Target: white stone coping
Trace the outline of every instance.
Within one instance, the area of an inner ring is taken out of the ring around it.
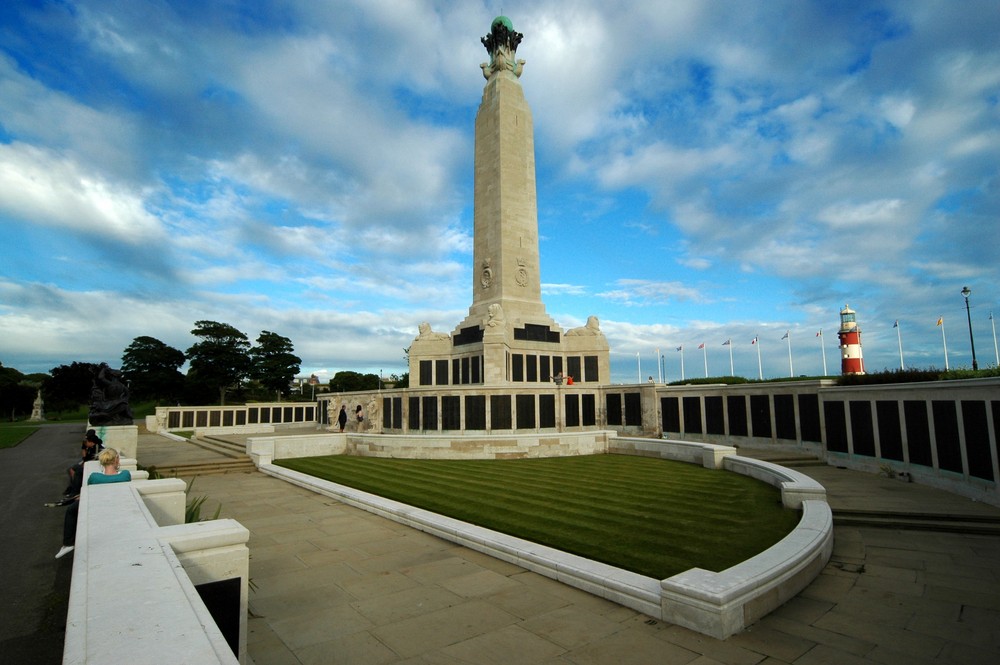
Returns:
[[[826,503],[826,490],[818,481],[798,471],[766,461],[736,455],[726,456],[723,462],[723,469],[746,475],[781,489],[782,502],[785,507],[797,509],[801,507],[804,501],[814,500]]]
[[[721,639],[740,631],[796,595],[818,575],[832,554],[833,532],[832,513],[825,499],[825,489],[808,476],[774,464],[736,456],[734,448],[691,442],[613,438],[608,448],[619,453],[644,454],[699,463],[710,468],[723,468],[755,478],[781,488],[784,505],[802,509],[802,518],[790,534],[764,552],[719,573],[694,569],[661,581],[466,523],[268,463],[259,466],[263,472],[362,509],[490,555],[646,614]]]
[[[737,453],[736,447],[691,441],[614,436],[609,442],[609,452],[642,456],[649,456],[697,464],[712,469],[722,468],[724,459]]]
[[[242,577],[241,610],[243,614],[240,651],[245,658],[245,621],[249,531],[232,519],[187,524],[183,523],[185,483],[177,478],[90,486],[84,485],[79,512],[63,657],[63,664],[106,663],[159,664],[168,653],[171,663],[240,663],[204,605],[194,585],[215,580]],[[158,511],[169,523],[161,527],[154,515]],[[163,504],[154,509],[146,504]],[[178,494],[180,511],[177,516]]]
[[[760,554],[718,573],[695,568],[661,581],[662,597],[662,619],[722,640],[742,630],[792,598],[819,574],[831,556],[833,544],[833,518],[828,503],[820,500],[807,500],[802,503],[802,518],[793,531],[780,541]]]

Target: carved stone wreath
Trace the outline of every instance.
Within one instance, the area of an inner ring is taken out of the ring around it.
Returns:
[[[527,286],[528,280],[528,274],[525,266],[525,262],[520,256],[516,260],[519,267],[515,275],[515,280],[518,286],[524,287]]]

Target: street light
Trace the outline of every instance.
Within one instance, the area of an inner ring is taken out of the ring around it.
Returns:
[[[971,316],[969,304],[969,297],[972,292],[966,285],[961,292],[965,299],[970,337],[970,341],[972,356],[972,367],[973,371],[979,370],[976,357],[972,327],[971,322]]]

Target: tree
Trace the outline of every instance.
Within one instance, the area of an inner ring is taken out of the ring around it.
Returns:
[[[257,346],[250,351],[250,355],[253,362],[251,376],[270,392],[288,396],[291,382],[300,369],[301,359],[293,354],[293,346],[290,339],[268,331],[262,331],[257,340]]]
[[[50,376],[43,382],[42,391],[47,410],[52,411],[62,411],[71,410],[90,403],[90,397],[94,378],[100,366],[93,363],[74,362],[69,365],[61,365],[50,370]]]
[[[180,396],[184,385],[184,377],[178,369],[186,360],[183,352],[167,345],[158,339],[146,335],[135,338],[123,353],[121,369],[124,377],[129,383],[130,394],[135,399],[155,399],[162,398],[173,401]]]
[[[371,373],[363,375],[357,372],[351,371],[338,371],[329,382],[331,392],[346,392],[379,389],[379,379],[378,375]]]
[[[227,388],[238,386],[247,378],[251,365],[249,353],[250,343],[246,335],[232,326],[212,321],[203,320],[195,322],[195,328],[190,332],[203,340],[191,346],[186,353],[190,366],[189,376],[196,382],[219,391],[219,404],[225,405],[225,392]]]
[[[32,386],[28,378],[16,369],[3,367],[0,363],[0,414],[8,415],[11,421],[16,420],[19,414],[30,415],[32,411],[37,389],[37,386]]]

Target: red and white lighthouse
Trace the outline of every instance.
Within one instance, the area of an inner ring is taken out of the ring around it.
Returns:
[[[840,312],[841,326],[838,332],[842,362],[842,374],[865,374],[864,368],[861,339],[861,331],[856,322],[856,312],[846,305]]]

